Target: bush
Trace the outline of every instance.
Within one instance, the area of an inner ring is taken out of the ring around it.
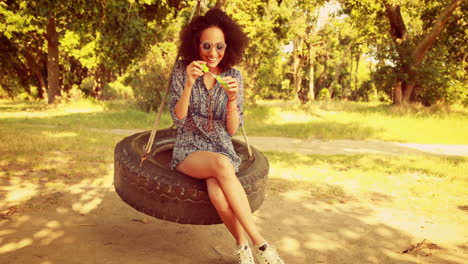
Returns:
[[[86,97],[83,91],[81,91],[77,85],[72,85],[72,88],[61,96],[67,98],[68,98],[72,101],[78,101]]]
[[[330,93],[328,89],[326,88],[322,88],[324,89],[321,89],[318,95],[317,100],[326,101],[326,100],[330,100]]]
[[[103,91],[102,98],[102,99],[106,100],[110,100],[121,99],[130,100],[134,99],[134,94],[131,86],[128,86],[122,83],[120,79],[119,79],[115,81],[107,84],[106,85]]]
[[[90,77],[86,77],[81,83],[79,88],[84,94],[89,96],[93,94],[94,79],[91,75]]]
[[[343,88],[340,83],[336,82],[337,83],[334,83],[332,87],[333,87],[333,94],[330,94],[330,98],[332,98],[332,97],[337,100],[341,99],[341,98],[343,94]]]
[[[429,106],[437,103],[454,104],[463,102],[468,95],[468,91],[464,82],[464,71],[460,69],[459,65],[455,63],[449,63],[445,60],[441,60],[433,57],[427,57],[426,62],[416,69],[417,75],[416,86],[411,99],[424,105]],[[393,86],[398,79],[407,80],[408,76],[406,74],[396,73],[394,67],[378,65],[376,70],[371,77],[376,84],[380,92],[385,92],[387,98],[393,98]]]
[[[361,101],[365,102],[378,101],[379,97],[375,84],[372,80],[368,80],[368,81],[363,82],[359,88],[360,89],[353,90],[351,93],[350,99],[354,101]]]
[[[10,97],[10,96],[6,90],[2,88],[1,90],[0,88],[0,99],[4,99]]]
[[[256,84],[253,88],[253,92],[258,98],[265,99],[286,99],[290,97],[291,91],[291,87],[288,82],[284,82],[285,70],[287,68],[279,53],[275,52],[272,52],[269,57],[264,59],[264,62],[259,65],[258,69],[256,69],[255,84]]]
[[[126,77],[124,84],[128,85],[132,88],[134,97],[139,108],[144,111],[147,112],[158,109],[170,80],[171,72],[176,55],[177,48],[175,44],[170,42],[162,42],[152,47],[148,55],[131,69]]]
[[[465,98],[462,102],[462,104],[464,107],[468,107],[468,96],[466,97]]]

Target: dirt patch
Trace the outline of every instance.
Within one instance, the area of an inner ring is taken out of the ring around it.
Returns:
[[[108,164],[108,171],[100,178],[64,181],[59,190],[46,189],[44,181],[29,181],[15,174],[1,181],[0,232],[0,263],[54,264],[111,263],[140,263],[177,264],[206,263],[221,264],[236,263],[234,240],[223,225],[205,226],[182,225],[152,218],[138,212],[121,201],[113,188],[112,165]],[[353,190],[352,186],[340,185],[313,185],[297,182],[292,185],[286,179],[277,178],[271,179],[266,199],[260,210],[254,214],[255,220],[264,236],[276,247],[287,263],[298,264],[306,263],[407,264],[464,264],[468,258],[468,224],[466,220],[467,204],[447,204],[447,208],[441,208],[431,211],[419,210],[418,203],[410,203],[405,198],[371,190]],[[415,151],[414,154],[441,154],[394,144],[389,151],[384,143],[330,141],[316,142],[293,139],[280,139],[250,137],[249,143],[264,151],[293,151],[308,154],[341,154],[373,153],[387,148],[385,154],[401,154],[405,151]],[[130,135],[139,131],[106,130],[100,132]],[[31,196],[14,205],[15,195],[25,195],[25,188]],[[13,181],[14,176],[21,180]]]
[[[235,263],[234,241],[223,225],[205,226],[181,225],[152,218],[137,212],[119,199],[112,186],[112,176],[107,176],[101,181],[84,181],[70,185],[69,189],[27,201],[21,206],[22,210],[9,209],[1,212],[7,218],[0,218],[0,263],[38,263],[42,264],[75,263],[220,263]],[[466,222],[454,223],[452,219],[430,215],[419,215],[411,211],[399,209],[395,198],[375,194],[350,192],[345,189],[343,195],[350,198],[333,203],[310,196],[310,190],[296,189],[268,193],[262,208],[253,215],[261,231],[276,247],[287,263],[374,263],[387,264],[401,263],[405,264],[414,263],[462,264],[468,257],[467,245],[468,227]],[[458,210],[459,214],[466,217],[466,212]]]

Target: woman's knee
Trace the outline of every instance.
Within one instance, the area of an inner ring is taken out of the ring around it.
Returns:
[[[235,176],[235,171],[232,163],[230,159],[224,155],[220,154],[214,159],[214,163],[213,168],[216,174],[216,178],[220,179],[220,177],[228,177]]]

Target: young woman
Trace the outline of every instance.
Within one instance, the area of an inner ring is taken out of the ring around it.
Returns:
[[[182,30],[179,52],[184,59],[176,63],[171,77],[171,98],[169,106],[173,120],[177,127],[177,136],[174,148],[171,168],[192,177],[206,180],[209,196],[221,219],[236,240],[238,248],[236,252],[241,263],[249,264],[254,263],[253,255],[249,245],[248,236],[254,245],[253,252],[261,263],[284,263],[276,252],[265,240],[256,227],[245,191],[236,176],[241,160],[234,150],[231,139],[243,122],[243,85],[241,73],[231,67],[241,61],[243,52],[247,45],[248,41],[240,26],[219,9],[211,9],[203,16],[197,17]],[[215,76],[220,76],[223,81],[216,80]]]

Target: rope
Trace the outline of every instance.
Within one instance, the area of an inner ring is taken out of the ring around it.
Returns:
[[[166,102],[170,85],[170,84],[166,86],[164,92],[164,96],[160,105],[158,111],[151,133],[145,148],[145,154],[141,157],[140,167],[144,161],[148,159],[154,142],[155,136],[159,126],[160,118],[161,117],[165,102]],[[201,15],[200,12],[202,5],[203,0],[197,0],[197,4],[192,11],[189,19],[189,23],[193,19],[194,15],[199,16]],[[247,136],[245,132],[244,127],[242,127],[242,130],[245,142],[247,146],[249,158],[250,161],[253,161],[254,159],[250,145],[248,143]],[[175,64],[179,60],[180,56],[180,52],[177,53],[176,59],[172,67],[171,73],[173,72]],[[174,127],[174,124],[171,126]]]
[[[154,122],[152,130],[149,138],[145,148],[145,153],[142,157],[141,159],[140,166],[142,165],[144,161],[148,159],[149,154],[150,154],[156,133],[157,132],[164,105],[167,99],[169,87],[170,87],[170,83],[169,85],[167,85],[164,91],[164,95],[162,99],[161,103],[159,107],[155,122]],[[200,14],[201,4],[202,0],[197,0],[197,4],[192,11],[188,22],[189,24],[195,14],[196,11],[196,15],[199,16]],[[172,67],[171,73],[173,72],[175,64],[179,60],[180,56],[180,52],[178,51],[175,61]]]
[[[245,131],[244,126],[242,126],[242,130],[245,142],[247,146],[249,158],[250,161],[254,161],[255,158],[254,157],[252,153],[252,151],[250,145],[248,143],[247,136]],[[244,123],[245,125],[245,122]]]

